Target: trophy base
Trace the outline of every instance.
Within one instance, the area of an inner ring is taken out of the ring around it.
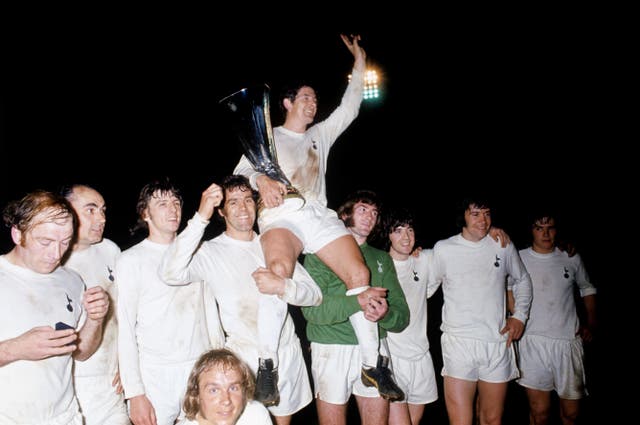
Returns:
[[[271,209],[271,210],[280,209],[294,211],[301,209],[304,205],[306,201],[304,197],[300,194],[298,190],[291,186],[287,188],[287,193],[284,195],[283,204],[279,206]],[[258,200],[257,210],[259,216],[265,207],[261,199]]]

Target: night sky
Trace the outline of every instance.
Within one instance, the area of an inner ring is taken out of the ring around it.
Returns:
[[[517,21],[484,26],[450,18],[429,29],[397,32],[360,24],[334,30],[314,27],[312,31],[265,30],[248,24],[229,30],[182,22],[168,27],[159,22],[108,29],[85,23],[81,33],[63,25],[48,33],[21,33],[21,44],[7,54],[10,72],[2,80],[2,142],[4,182],[0,195],[2,205],[34,188],[54,188],[65,182],[88,182],[104,193],[109,209],[108,237],[127,245],[127,229],[135,220],[135,202],[140,187],[152,178],[168,174],[184,189],[186,217],[196,208],[200,192],[232,171],[241,153],[218,109],[218,100],[246,86],[268,84],[272,89],[272,125],[282,123],[276,97],[284,82],[303,78],[318,90],[320,119],[326,117],[340,101],[352,64],[352,57],[339,38],[339,31],[361,33],[370,64],[381,71],[383,95],[377,102],[364,102],[359,116],[335,144],[328,163],[329,204],[335,208],[350,191],[363,188],[376,190],[388,205],[404,204],[419,210],[419,240],[426,246],[457,231],[453,218],[457,201],[465,194],[480,189],[493,198],[495,219],[521,246],[527,242],[526,211],[542,203],[550,203],[562,212],[568,234],[587,255],[594,255],[580,231],[591,219],[583,213],[586,206],[603,203],[610,191],[602,182],[601,163],[621,153],[604,139],[610,125],[605,119],[607,90],[602,63],[610,55],[603,33],[559,20],[541,26]],[[9,174],[8,165],[19,170]]]
[[[329,158],[328,193],[330,206],[337,207],[346,195],[356,189],[374,189],[388,205],[405,205],[417,211],[419,243],[426,247],[457,232],[454,217],[456,203],[465,194],[481,189],[494,200],[494,222],[506,230],[520,248],[528,243],[527,211],[541,204],[551,204],[561,213],[566,237],[576,245],[606,302],[610,263],[603,223],[616,218],[610,233],[622,232],[618,214],[628,202],[613,197],[611,187],[628,184],[618,166],[626,154],[615,134],[611,97],[617,58],[610,45],[615,41],[596,17],[562,16],[539,21],[521,19],[462,19],[451,15],[401,23],[403,31],[358,22],[336,29],[309,22],[251,24],[238,21],[223,28],[219,22],[130,19],[116,26],[83,19],[82,24],[24,28],[11,36],[5,53],[0,98],[0,206],[36,188],[53,189],[70,182],[90,183],[104,195],[108,208],[107,236],[125,248],[133,242],[126,230],[135,223],[135,204],[140,187],[154,177],[170,176],[182,187],[185,200],[183,218],[192,217],[204,188],[232,172],[240,154],[218,109],[218,100],[246,86],[268,84],[275,96],[286,81],[303,78],[316,88],[319,100],[318,120],[327,116],[338,104],[354,60],[339,38],[340,32],[361,33],[370,64],[381,72],[383,93],[379,102],[364,102],[357,119],[338,140]],[[283,119],[272,96],[272,124],[279,125]],[[3,252],[11,246],[7,229],[0,238]],[[616,171],[603,172],[603,166],[615,167]]]

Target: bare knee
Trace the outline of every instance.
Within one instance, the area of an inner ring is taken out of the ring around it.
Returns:
[[[562,424],[565,425],[571,425],[576,423],[578,416],[578,412],[561,412],[561,416]]]
[[[540,409],[536,410],[534,409],[530,409],[530,420],[532,425],[544,425],[548,424],[549,418],[549,410],[547,409]]]
[[[284,278],[291,278],[299,255],[302,249],[301,243],[294,234],[286,229],[271,229],[261,236],[260,240],[265,258],[266,267],[274,273]]]
[[[290,264],[283,259],[272,261],[269,265],[268,263],[268,268],[274,273],[281,277],[286,278],[290,278],[293,276],[294,264]]]
[[[485,425],[500,425],[502,422],[502,410],[493,409],[489,411],[480,411],[478,415],[479,417],[479,423]]]
[[[560,412],[562,423],[564,425],[569,425],[574,424],[577,420],[579,412],[579,400],[572,400],[560,399]]]

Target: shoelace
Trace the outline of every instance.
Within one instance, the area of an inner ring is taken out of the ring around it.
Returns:
[[[275,389],[275,385],[273,377],[274,372],[265,370],[264,372],[260,370],[261,378],[261,382],[262,384],[260,390],[265,389],[269,393],[273,393]]]

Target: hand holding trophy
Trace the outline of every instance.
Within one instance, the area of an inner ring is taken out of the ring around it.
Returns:
[[[304,198],[290,182],[278,164],[277,156],[270,118],[269,107],[269,88],[266,84],[260,87],[249,87],[236,92],[224,98],[219,102],[225,114],[232,126],[233,132],[243,149],[244,154],[255,170],[264,174],[272,179],[280,181],[287,186],[287,193],[283,196],[288,201],[288,207],[301,208],[305,202]],[[262,202],[258,201],[258,212],[262,211]],[[295,205],[291,205],[295,199]]]

